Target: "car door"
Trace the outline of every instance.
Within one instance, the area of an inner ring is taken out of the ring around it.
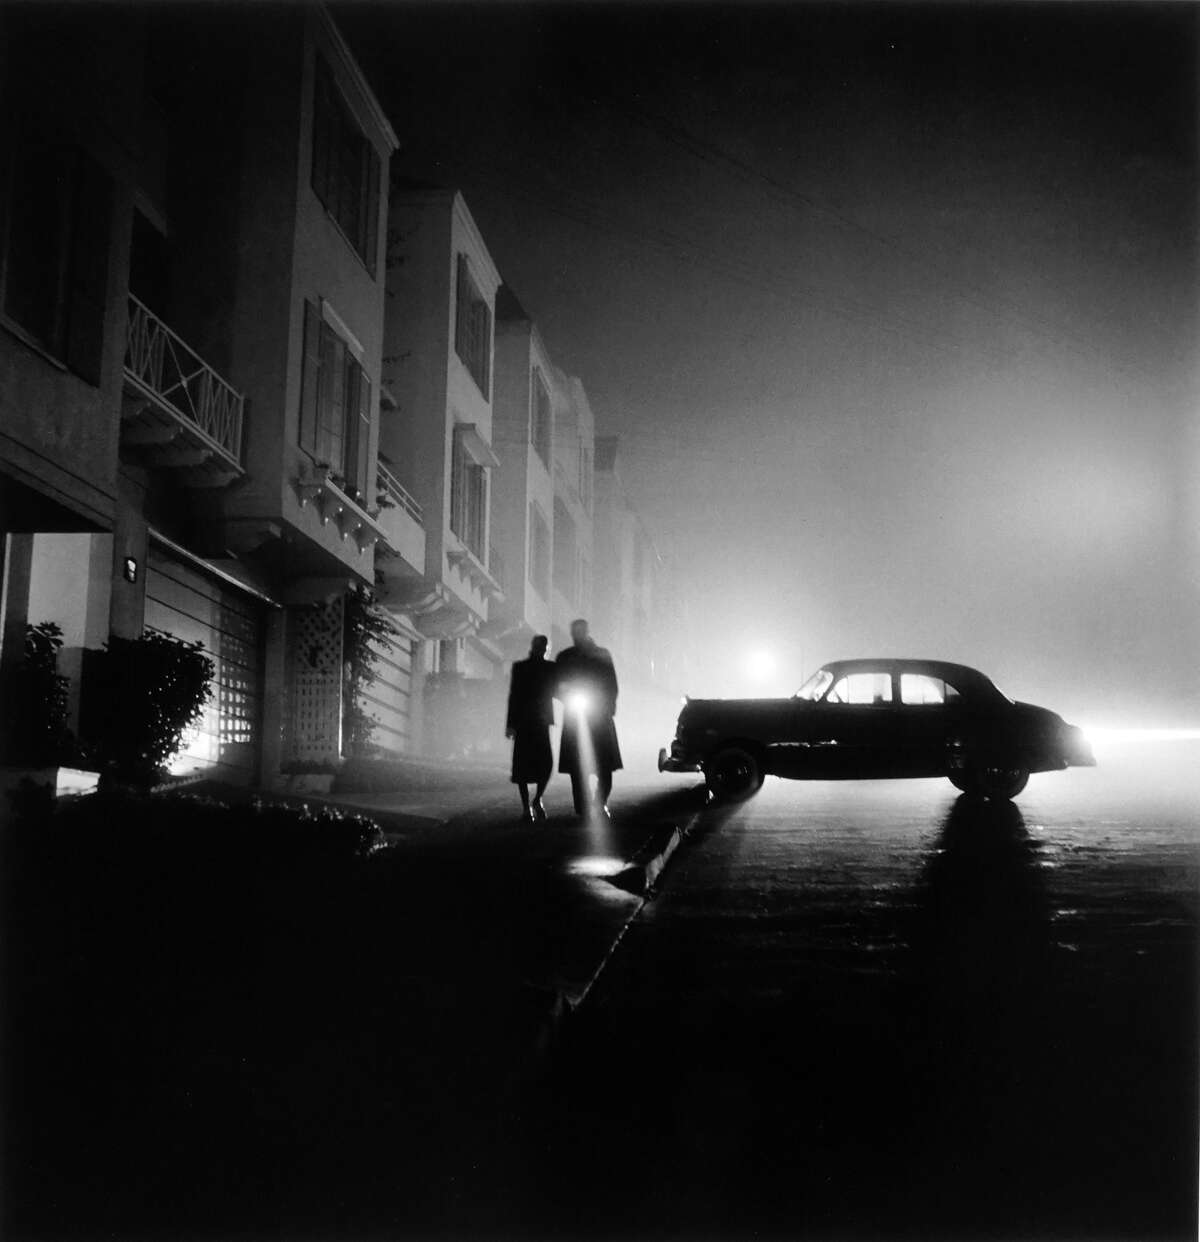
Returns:
[[[946,771],[948,734],[959,717],[961,702],[957,691],[940,677],[918,672],[902,672],[899,678],[897,761],[900,771],[896,774],[915,777],[943,775]]]
[[[893,679],[889,670],[848,672],[837,679],[823,698],[812,710],[807,730],[808,751],[806,764],[810,775],[836,779],[855,779],[891,775],[896,763],[898,732]]]

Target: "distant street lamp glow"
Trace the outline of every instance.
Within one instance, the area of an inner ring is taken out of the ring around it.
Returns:
[[[745,671],[750,680],[757,683],[762,683],[768,681],[776,671],[776,661],[774,655],[766,649],[758,648],[748,652],[744,663]]]
[[[569,694],[567,700],[567,708],[578,715],[585,715],[590,707],[590,697],[586,692],[580,691],[574,691]]]

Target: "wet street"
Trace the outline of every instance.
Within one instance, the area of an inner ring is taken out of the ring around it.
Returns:
[[[707,812],[671,864],[661,892],[634,922],[572,1028],[527,1139],[529,1185],[513,1188],[517,1217],[559,1237],[1195,1238],[1197,1199],[1197,965],[1200,742],[1099,742],[1100,767],[1036,776],[1016,803],[993,806],[959,798],[945,781],[800,784],[769,780],[759,797],[734,809]]]

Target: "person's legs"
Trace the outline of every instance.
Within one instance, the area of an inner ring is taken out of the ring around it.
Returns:
[[[613,783],[613,775],[611,771],[601,770],[597,776],[596,799],[597,803],[606,810]]]
[[[540,822],[546,820],[546,813],[543,801],[543,796],[547,787],[549,779],[549,773],[538,782],[532,804],[533,817]]]
[[[522,812],[523,818],[528,819],[531,813],[528,787],[525,782],[518,782],[517,786],[522,805]]]
[[[586,779],[580,771],[574,769],[570,774],[571,779],[574,810],[577,815],[583,814],[585,810],[587,797],[587,784]]]

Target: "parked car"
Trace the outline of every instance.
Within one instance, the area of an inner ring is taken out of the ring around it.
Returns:
[[[1050,710],[1006,698],[985,675],[969,667],[946,662],[903,659],[860,659],[829,663],[813,674],[793,697],[784,699],[685,699],[671,748],[659,751],[659,771],[702,772],[712,796],[722,800],[744,799],[759,791],[767,774],[790,779],[836,779],[945,777],[965,793],[993,799],[1011,799],[1023,790],[1031,773],[1096,764],[1084,733]]]

